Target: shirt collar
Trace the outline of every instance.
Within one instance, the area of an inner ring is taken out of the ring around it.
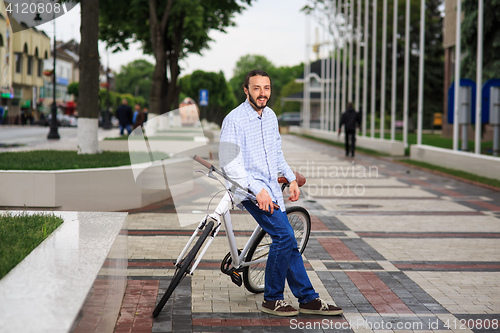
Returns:
[[[247,98],[244,103],[245,108],[247,116],[248,116],[250,122],[251,121],[258,120],[265,116],[268,112],[268,108],[267,106],[263,109],[262,114],[262,116],[259,116],[259,115],[255,109],[252,106],[248,100]]]

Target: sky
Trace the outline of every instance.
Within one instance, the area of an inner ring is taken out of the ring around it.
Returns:
[[[202,51],[202,55],[190,55],[179,64],[182,68],[181,76],[191,73],[196,70],[215,72],[223,71],[227,81],[232,77],[234,68],[239,58],[247,54],[262,55],[268,59],[276,66],[292,66],[303,62],[305,57],[305,15],[299,10],[306,4],[306,0],[256,0],[252,5],[234,18],[236,26],[227,29],[227,33],[211,32],[210,35],[213,40],[210,44],[210,49]],[[109,59],[109,67],[115,71],[119,72],[121,67],[136,59],[146,59],[154,64],[154,58],[148,55],[144,55],[140,49],[140,43],[131,44],[130,50],[114,54],[106,50],[105,43],[99,42],[99,49],[102,65],[107,66]],[[56,40],[68,41],[74,39],[80,42],[80,6],[78,5],[64,15],[55,20]],[[54,29],[53,22],[48,22],[36,28],[42,30],[52,39]]]

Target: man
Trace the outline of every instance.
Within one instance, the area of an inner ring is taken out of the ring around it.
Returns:
[[[345,153],[348,157],[350,153],[353,158],[355,154],[356,127],[361,125],[361,118],[358,112],[356,112],[353,106],[352,102],[349,102],[347,106],[347,111],[342,114],[338,130],[338,136],[341,132],[341,128],[344,124],[345,128]]]
[[[121,105],[117,108],[116,112],[116,116],[119,121],[120,135],[124,135],[124,129],[127,129],[128,134],[130,135],[132,131],[132,121],[133,115],[132,110],[128,103],[127,99],[124,98]]]
[[[286,215],[282,193],[277,180],[279,171],[290,183],[291,202],[298,200],[300,192],[295,176],[283,157],[276,114],[267,106],[271,93],[271,81],[267,73],[261,70],[253,70],[247,74],[244,84],[244,91],[247,97],[246,101],[227,115],[223,122],[221,135],[220,160],[222,169],[235,181],[256,195],[258,206],[246,198],[242,198],[241,204],[245,207],[272,239],[266,266],[264,298],[262,305],[262,312],[282,316],[293,316],[302,313],[333,315],[339,315],[344,311],[323,301],[315,291],[307,275],[301,255],[298,250],[293,230]],[[299,302],[299,311],[284,301],[285,280]],[[274,204],[278,204],[281,209],[274,209]]]
[[[138,127],[142,125],[144,122],[144,114],[142,110],[141,111],[141,107],[139,104],[135,104],[132,123],[133,125],[132,129],[134,130]]]

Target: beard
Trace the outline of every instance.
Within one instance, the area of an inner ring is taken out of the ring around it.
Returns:
[[[248,95],[249,101],[256,109],[260,110],[264,109],[267,105],[269,101],[269,99],[267,97],[263,96],[259,96],[258,98],[262,97],[266,98],[266,101],[264,105],[262,106],[260,106],[258,105],[256,100],[249,94]]]

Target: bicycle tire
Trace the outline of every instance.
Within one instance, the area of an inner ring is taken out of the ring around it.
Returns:
[[[202,233],[193,247],[188,253],[181,261],[180,267],[177,268],[167,289],[160,301],[156,306],[153,312],[153,317],[157,317],[163,308],[175,289],[178,285],[184,278],[187,274],[188,270],[192,265],[193,261],[198,253],[209,234],[212,230],[214,225],[214,221],[210,221],[204,228]]]
[[[297,240],[298,250],[302,254],[307,244],[310,235],[311,225],[311,221],[309,213],[302,207],[295,206],[287,208],[286,210],[289,221],[293,228]],[[246,289],[253,293],[260,293],[264,291],[265,268],[266,262],[245,267],[243,271],[243,279]],[[254,242],[251,246],[246,257],[246,261],[256,260],[267,256],[272,239],[263,229],[261,231]]]

